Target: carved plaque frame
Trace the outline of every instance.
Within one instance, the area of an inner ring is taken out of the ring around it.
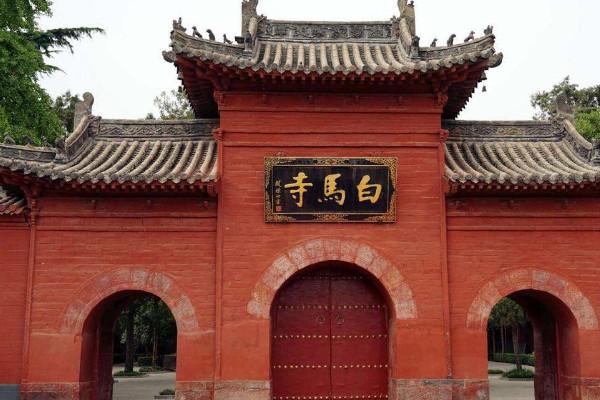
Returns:
[[[398,159],[393,157],[342,158],[330,157],[308,158],[280,157],[265,157],[265,223],[292,223],[296,222],[329,223],[396,223],[396,187]],[[290,190],[286,190],[285,186],[294,182],[292,175],[298,176],[301,171],[306,175],[306,183],[311,183],[304,193],[296,194],[297,203],[300,195],[304,196],[302,207],[292,202]],[[376,202],[359,200],[358,189],[359,182],[368,175],[372,186],[381,186],[381,194]],[[324,192],[325,186],[322,179],[316,177],[338,175],[334,188],[344,192],[344,204],[335,204],[336,196],[327,197]]]

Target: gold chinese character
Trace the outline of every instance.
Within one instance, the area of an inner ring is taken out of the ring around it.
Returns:
[[[295,189],[290,191],[293,199],[296,200],[296,204],[299,208],[303,208],[303,199],[304,193],[308,192],[307,187],[313,187],[313,184],[304,182],[304,180],[309,177],[303,172],[300,172],[297,176],[292,179],[296,182],[294,183],[287,184],[283,187],[286,189]]]
[[[346,198],[346,194],[345,190],[339,189],[337,187],[337,181],[341,176],[341,174],[333,174],[325,177],[324,190],[324,195],[329,198],[333,198],[340,206],[344,205],[345,200]]]
[[[369,201],[373,204],[377,203],[380,198],[382,191],[382,185],[378,184],[373,184],[369,185],[371,178],[369,175],[365,175],[357,187],[358,190],[359,202]]]

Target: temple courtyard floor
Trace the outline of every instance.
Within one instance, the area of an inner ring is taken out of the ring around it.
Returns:
[[[164,373],[153,373],[141,378],[115,378],[114,393],[113,400],[153,400],[155,395],[164,389],[174,389],[175,385],[175,372],[166,372]],[[534,400],[534,392],[533,381],[510,381],[504,380],[497,376],[490,376],[491,400]],[[514,367],[512,364],[506,364],[490,362],[489,369],[495,369],[508,370]]]

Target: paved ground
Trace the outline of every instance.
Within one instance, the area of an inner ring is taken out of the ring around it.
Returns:
[[[175,372],[150,374],[142,378],[115,378],[114,393],[113,400],[153,400],[153,396],[158,394],[161,390],[169,388],[174,389],[175,385]],[[523,382],[502,380],[499,376],[490,376],[491,400],[534,400],[534,390],[532,381]],[[491,369],[511,370],[514,366],[510,364],[506,364],[490,362],[489,367]]]
[[[153,396],[157,395],[164,389],[175,389],[175,372],[167,372],[165,373],[152,373],[140,378],[115,378],[115,382],[113,390],[113,400],[153,400]]]
[[[501,379],[499,375],[493,375],[489,377],[490,383],[490,400],[534,400],[534,388],[533,381],[510,381]],[[514,365],[494,362],[489,362],[489,369],[499,369],[505,371],[507,371],[514,368]],[[524,366],[526,368],[533,369],[532,367]]]

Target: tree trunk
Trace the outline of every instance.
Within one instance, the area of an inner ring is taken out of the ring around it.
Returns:
[[[501,353],[503,357],[505,353],[505,327],[503,326],[502,325],[500,329],[501,343]]]
[[[515,359],[515,361],[517,370],[521,371],[522,369],[522,365],[520,357],[519,340],[520,333],[519,330],[519,324],[517,323],[513,323],[512,326],[512,337]]]
[[[126,337],[126,344],[125,367],[125,372],[133,372],[134,361],[135,355],[134,330],[134,322],[135,310],[133,305],[127,306]]]
[[[496,333],[496,329],[495,327],[492,331],[492,353],[495,354],[496,354],[497,350]],[[492,359],[493,361],[493,356]]]
[[[153,328],[153,335],[152,342],[153,340],[152,359],[152,367],[155,368],[157,367],[158,348],[157,333],[157,329],[155,325]]]

